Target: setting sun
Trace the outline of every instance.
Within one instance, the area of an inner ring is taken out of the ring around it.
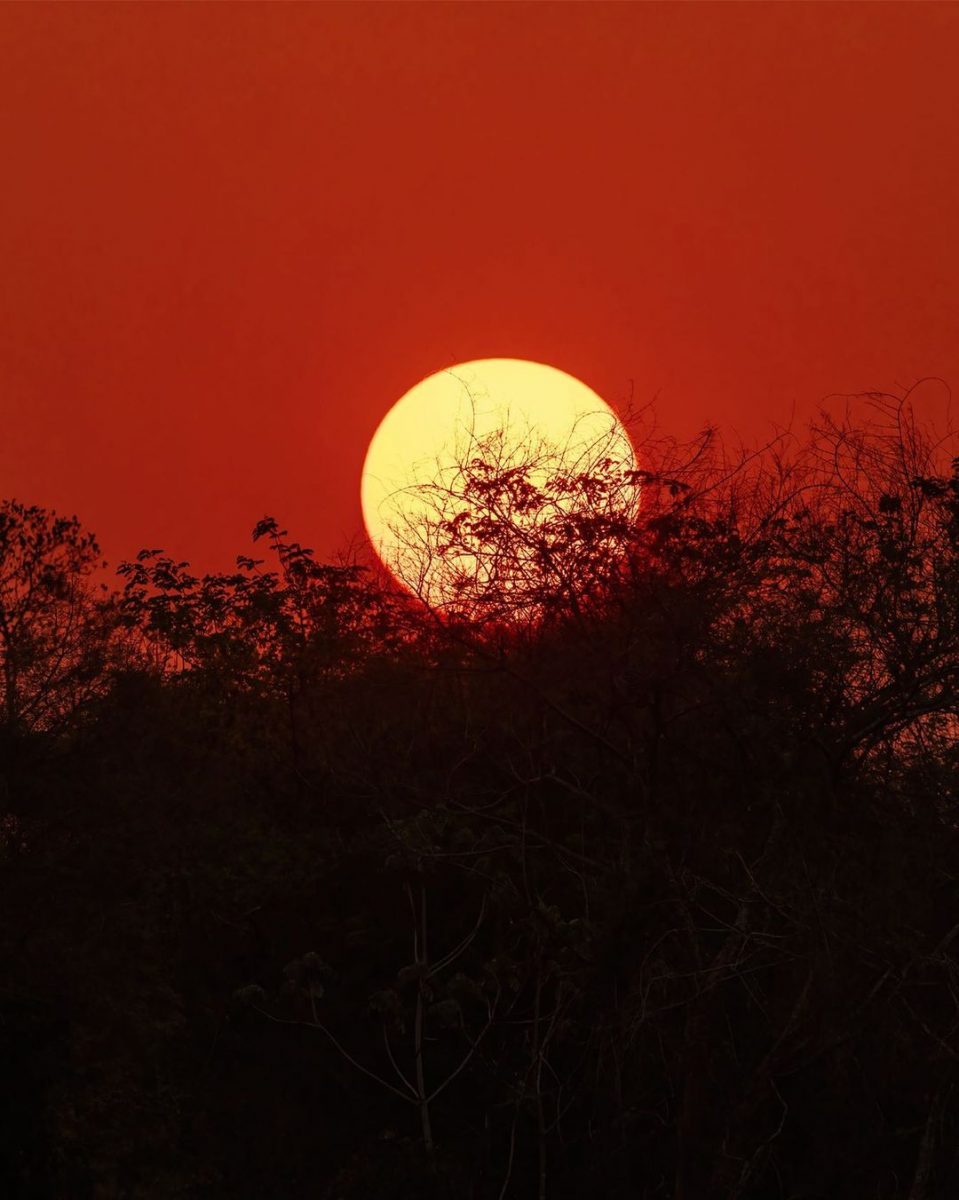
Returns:
[[[545,364],[515,359],[485,359],[463,363],[431,375],[410,389],[385,416],[371,441],[363,469],[361,496],[366,529],[381,560],[402,582],[431,604],[449,603],[467,578],[488,587],[492,583],[515,594],[521,581],[527,586],[538,570],[530,555],[518,561],[514,553],[507,571],[500,553],[494,566],[484,560],[476,538],[451,550],[450,529],[461,532],[464,518],[474,518],[474,526],[488,532],[493,522],[511,522],[529,533],[532,520],[542,529],[545,508],[554,517],[570,512],[577,501],[568,481],[600,471],[616,474],[619,503],[633,504],[636,489],[622,486],[623,475],[635,467],[634,452],[626,431],[613,410],[589,387],[567,373]],[[515,479],[522,470],[526,505],[501,491],[504,482]],[[500,494],[492,498],[489,483],[494,474],[501,484]],[[482,487],[475,474],[480,468],[485,473]]]

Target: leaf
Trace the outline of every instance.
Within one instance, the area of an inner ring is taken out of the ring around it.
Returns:
[[[452,1028],[462,1024],[462,1011],[458,1002],[454,999],[448,998],[430,1006],[429,1014],[437,1019],[444,1028]]]
[[[425,969],[422,964],[413,963],[403,967],[397,974],[397,982],[402,986],[415,982],[422,978],[425,972]]]
[[[249,984],[235,990],[232,997],[237,1006],[242,1008],[259,1007],[267,1000],[267,994],[261,986],[254,984]]]

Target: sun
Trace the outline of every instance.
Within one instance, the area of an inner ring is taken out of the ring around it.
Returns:
[[[361,500],[366,531],[380,559],[402,584],[431,605],[441,607],[495,596],[515,605],[549,588],[551,570],[559,583],[560,544],[567,545],[577,517],[616,514],[636,505],[635,456],[631,440],[615,412],[586,384],[553,366],[525,360],[500,358],[468,361],[429,375],[403,395],[383,418],[369,445],[362,473]]]

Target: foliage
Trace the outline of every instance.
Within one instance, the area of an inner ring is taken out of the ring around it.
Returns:
[[[484,437],[471,436],[451,465],[437,471],[435,479],[406,489],[390,528],[396,548],[390,565],[397,577],[423,602],[446,616],[519,626],[539,622],[558,604],[577,606],[609,582],[611,565],[636,513],[640,473],[624,460],[621,435],[615,426],[586,445],[576,441],[565,447],[506,427]]]
[[[643,443],[640,506],[629,521],[583,524],[563,545],[565,584],[536,590],[515,620],[516,575],[467,576],[454,610],[412,601],[357,564],[320,565],[270,519],[257,526],[275,565],[242,557],[234,574],[199,576],[155,550],[124,566],[115,606],[127,657],[104,659],[85,705],[74,705],[71,675],[49,677],[54,725],[22,729],[4,759],[2,1027],[9,1073],[0,1190],[19,1197],[379,1197],[717,1200],[849,1196],[933,1200],[959,1185],[959,907],[956,720],[959,686],[959,463],[921,431],[906,401],[874,396],[870,418],[823,420],[803,446],[778,440],[755,455],[734,456],[710,433],[688,448]],[[529,514],[546,540],[554,517],[531,476],[519,531],[509,509],[481,532],[488,547],[530,537]],[[469,467],[498,496],[521,480],[510,463],[508,479]]]
[[[11,500],[0,503],[0,696],[6,730],[56,728],[69,718],[92,693],[107,664],[107,649],[111,627],[109,601],[95,593],[91,578],[99,564],[99,551],[94,539],[82,530],[76,518],[67,518]]]

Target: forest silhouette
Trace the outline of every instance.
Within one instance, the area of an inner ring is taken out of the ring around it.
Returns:
[[[752,452],[734,451],[712,430],[685,446],[651,434],[637,439],[638,473],[570,473],[548,487],[521,466],[477,453],[457,479],[470,512],[434,505],[429,551],[453,564],[446,605],[362,561],[323,562],[267,517],[233,571],[203,574],[151,547],[106,578],[96,542],[77,521],[10,500],[0,505],[2,1048],[6,1088],[0,1136],[0,1195],[27,1198],[164,1200],[174,1197],[481,1200],[937,1199],[959,1189],[959,867],[956,728],[959,682],[959,452],[917,420],[912,398],[875,395]]]

